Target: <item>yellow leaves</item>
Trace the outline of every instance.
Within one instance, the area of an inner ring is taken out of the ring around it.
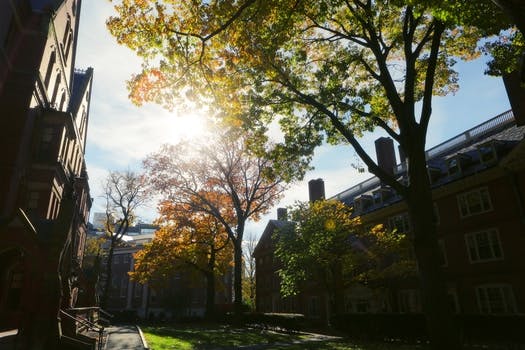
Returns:
[[[331,231],[335,230],[336,226],[336,222],[332,219],[329,219],[325,221],[325,225],[324,226],[326,230]]]

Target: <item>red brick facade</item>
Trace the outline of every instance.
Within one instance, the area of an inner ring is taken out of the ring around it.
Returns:
[[[432,179],[437,228],[443,255],[443,268],[446,276],[450,300],[456,312],[474,314],[513,314],[525,312],[525,195],[525,127],[516,125],[511,112],[506,112],[428,151],[429,173]],[[275,273],[279,267],[274,260],[272,234],[285,221],[271,220],[261,238],[254,254],[257,264],[257,310],[263,312],[298,312],[313,317],[312,296],[319,300],[318,317],[326,316],[327,297],[317,292],[315,280],[304,286],[290,308],[280,295],[278,277]],[[333,197],[353,206],[356,215],[360,215],[365,227],[381,223],[392,229],[396,228],[410,235],[410,225],[406,204],[389,188],[382,186],[378,179],[372,178]],[[357,285],[345,291],[345,308],[344,312],[421,312],[421,303],[417,279],[395,281],[376,290]],[[404,177],[404,165],[400,163],[393,171]]]
[[[80,11],[80,0],[40,1],[21,0],[0,2],[0,128],[3,134],[0,145],[5,151],[0,163],[0,329],[18,328],[30,338],[43,342],[57,332],[59,309],[73,307],[78,295],[77,281],[80,273],[91,200],[84,157],[93,70],[77,71],[73,68]]]

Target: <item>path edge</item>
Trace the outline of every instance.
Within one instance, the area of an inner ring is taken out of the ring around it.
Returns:
[[[147,350],[149,349],[147,342],[141,329],[138,325],[135,325],[136,328],[138,332],[142,342],[144,349]]]

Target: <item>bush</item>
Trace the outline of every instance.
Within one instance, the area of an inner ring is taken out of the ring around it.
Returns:
[[[336,329],[355,339],[378,340],[405,340],[410,341],[427,339],[424,314],[403,314],[385,313],[383,314],[343,314],[335,315],[331,320],[332,326]]]
[[[336,329],[355,339],[377,340],[424,341],[428,339],[426,328],[426,321],[423,314],[395,314],[343,314],[335,315],[332,319],[332,326]],[[464,314],[455,316],[461,331],[465,343],[485,343],[489,342],[502,343],[525,343],[525,316],[517,315],[495,315]]]

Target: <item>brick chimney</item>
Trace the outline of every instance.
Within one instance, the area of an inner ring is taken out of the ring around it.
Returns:
[[[324,182],[320,177],[319,179],[315,179],[311,180],[308,182],[309,192],[309,201],[312,202],[319,200],[325,199],[325,191]]]
[[[503,78],[504,83],[508,97],[514,116],[517,126],[525,125],[525,88],[521,86],[520,78],[519,73],[515,71],[504,75]]]
[[[285,208],[278,208],[277,211],[277,220],[282,221],[286,221],[287,219],[287,209]]]
[[[394,147],[392,139],[387,137],[379,137],[375,142],[376,153],[378,166],[382,169],[389,174],[394,174],[394,169],[396,165],[396,159]]]

